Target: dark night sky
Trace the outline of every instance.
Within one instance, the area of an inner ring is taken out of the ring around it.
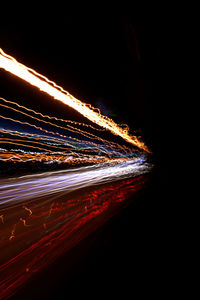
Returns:
[[[135,270],[133,275],[134,281],[139,275],[144,285],[151,285],[151,274],[156,270],[157,274],[154,278],[157,283],[161,284],[160,274],[162,274],[163,261],[165,254],[162,250],[164,246],[163,241],[166,236],[164,221],[167,213],[166,194],[167,179],[168,149],[168,139],[167,125],[170,109],[170,100],[166,98],[168,74],[166,70],[168,63],[165,54],[165,46],[168,42],[166,27],[150,18],[137,20],[132,16],[107,18],[102,15],[88,18],[83,16],[78,19],[69,16],[65,19],[38,21],[33,27],[31,17],[25,27],[23,22],[18,22],[8,25],[4,23],[0,30],[0,47],[7,53],[51,79],[81,100],[102,108],[102,112],[115,114],[116,121],[126,122],[134,130],[138,130],[152,150],[158,171],[150,188],[139,202],[131,206],[129,211],[125,211],[105,228],[99,231],[95,240],[90,248],[82,246],[88,253],[76,268],[77,274],[73,274],[72,278],[83,288],[83,284],[87,283],[86,278],[81,285],[81,276],[84,276],[84,269],[89,262],[90,268],[86,275],[91,279],[90,271],[95,272],[91,266],[94,262],[95,268],[100,268],[109,263],[105,253],[118,247],[115,257],[120,260],[119,267],[122,276],[127,279],[129,277],[123,264],[123,258],[127,253],[126,265],[130,259],[131,268]],[[63,110],[63,106],[42,102],[38,93],[34,92],[29,99],[29,105],[38,110],[43,111],[48,107],[48,112],[69,118],[69,113]],[[18,80],[12,90],[1,84],[1,97],[10,98],[15,97],[18,92],[22,103],[26,105],[26,92],[23,85]],[[134,242],[141,245],[131,249],[127,252],[124,247],[130,247],[129,241],[133,228],[140,221],[141,227],[134,236]],[[131,283],[123,279],[121,290],[127,289],[131,291]],[[144,257],[146,248],[149,248],[148,257]],[[132,261],[132,252],[139,260]],[[99,281],[100,277],[97,270],[94,274]],[[72,119],[77,117],[71,110],[70,112]],[[4,75],[0,72],[1,83]],[[100,289],[105,292],[105,288],[100,285]],[[100,258],[101,267],[96,261]],[[157,253],[160,248],[162,254]],[[117,281],[116,275],[111,273]],[[119,279],[116,284],[121,284]]]

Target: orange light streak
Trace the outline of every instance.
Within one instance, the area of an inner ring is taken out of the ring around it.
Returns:
[[[25,205],[22,206],[29,214],[30,217],[32,214],[32,210],[25,206]]]
[[[50,119],[67,123],[72,123],[73,125],[77,125],[91,128],[92,129],[98,131],[104,131],[107,129],[98,128],[88,124],[82,123],[76,121],[68,120],[60,118],[58,118],[54,116],[49,116],[41,113],[34,110],[21,105],[15,102],[8,100],[4,98],[0,97],[0,100],[5,102],[16,106],[25,110],[33,113],[37,115],[40,115],[41,117]]]
[[[69,138],[79,143],[81,142],[78,139],[63,135],[62,135],[57,132],[55,132],[49,131],[35,125],[31,124],[27,122],[24,122],[7,117],[0,115],[0,119],[1,118],[22,124],[30,126],[50,134],[59,135],[61,137],[65,138]],[[90,147],[90,145],[95,145],[93,146],[97,147],[99,151],[105,154],[107,154],[107,152],[101,149],[99,149],[97,144],[96,144],[92,142],[86,142],[89,144],[88,147],[89,149]],[[91,150],[88,149],[83,149],[86,152]],[[3,140],[4,139],[1,139],[1,143],[4,143]],[[66,145],[70,146],[69,142],[68,144],[67,142]],[[45,144],[40,142],[40,144],[44,145]],[[69,152],[73,154],[75,152],[71,152],[71,151]],[[61,149],[60,147],[56,147],[56,148]],[[30,146],[33,148],[35,148],[36,147]],[[14,134],[12,133],[12,135],[16,135]],[[45,146],[47,146],[46,143]],[[0,132],[2,131],[1,129]],[[35,137],[34,139],[36,139]],[[66,149],[65,147],[64,149]],[[43,150],[45,150],[44,148]]]
[[[0,102],[0,106],[10,109],[16,112],[24,115],[31,118],[36,120],[53,126],[58,128],[73,132],[78,133],[88,138],[93,139],[91,138],[96,139],[106,144],[107,144],[112,148],[115,146],[113,145],[117,145],[118,148],[120,148],[126,152],[125,147],[124,147],[113,142],[110,142],[95,135],[91,133],[87,132],[84,131],[78,128],[75,128],[69,125],[66,125],[67,127],[60,126],[54,123],[37,118],[31,115],[19,110],[1,103]],[[48,115],[44,115],[35,111],[29,109],[23,106],[17,104],[19,107],[24,109],[28,111],[32,111],[34,114],[41,115],[43,118],[54,119],[66,122],[66,120],[60,119],[58,119],[54,117],[49,117]],[[2,100],[9,103],[15,104],[17,103],[12,102],[0,97],[0,100]]]
[[[3,225],[4,223],[4,216],[2,215],[0,215],[0,219],[2,222]]]
[[[24,125],[27,125],[35,128],[41,131],[51,134],[60,136],[62,138],[70,138],[70,139],[75,141],[79,143],[80,143],[80,140],[77,139],[70,136],[63,135],[57,132],[49,131],[41,127],[39,127],[33,124],[26,122],[25,122],[18,120],[8,117],[7,117],[0,115],[0,119],[1,118]],[[92,142],[87,142],[87,143],[95,146],[98,147],[98,145]],[[105,151],[101,150],[101,152],[107,153]]]
[[[25,227],[26,227],[31,226],[26,224],[26,220],[22,218],[20,218],[20,220],[23,224]]]
[[[7,55],[0,47],[0,67],[25,81],[51,96],[55,99],[69,106],[74,109],[88,119],[98,125],[112,132],[112,133],[121,137],[128,142],[139,148],[149,152],[148,148],[147,148],[143,142],[139,141],[137,137],[129,134],[128,126],[125,128],[118,126],[114,121],[107,117],[100,114],[100,110],[96,111],[90,106],[82,102],[74,97],[62,88],[52,81],[51,81],[46,77],[18,62],[11,56]]]
[[[15,238],[15,236],[16,224],[14,224],[13,228],[12,228],[10,237],[9,238],[10,241]]]

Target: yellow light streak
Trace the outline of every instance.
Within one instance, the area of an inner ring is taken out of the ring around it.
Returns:
[[[52,81],[51,81],[46,77],[38,73],[34,70],[25,66],[12,57],[8,55],[0,48],[0,67],[25,81],[51,96],[55,99],[69,106],[74,109],[88,119],[98,125],[112,132],[112,133],[121,137],[126,141],[130,143],[139,148],[149,152],[149,151],[145,144],[136,137],[129,134],[129,130],[128,126],[123,128],[118,125],[111,119],[105,116],[101,115],[99,110],[94,110],[94,108],[82,102],[74,97],[62,88]]]

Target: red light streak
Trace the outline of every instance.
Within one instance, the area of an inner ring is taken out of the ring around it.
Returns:
[[[24,205],[19,205],[2,210],[7,219],[0,228],[0,234],[1,238],[0,245],[1,256],[0,273],[0,298],[2,299],[11,295],[21,286],[34,274],[49,264],[62,254],[70,249],[81,240],[105,222],[109,218],[118,211],[120,203],[136,193],[143,186],[146,179],[141,176],[134,179],[129,179],[118,182],[90,188],[90,190],[83,190],[82,192],[69,195],[62,193],[56,196],[49,208],[49,202],[51,199],[44,198],[34,200],[29,203],[28,214],[28,223],[23,216],[24,210]],[[9,235],[9,227],[11,227],[11,231]]]

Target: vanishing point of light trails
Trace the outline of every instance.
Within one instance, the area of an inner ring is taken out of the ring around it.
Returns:
[[[18,77],[22,79],[46,93],[54,98],[71,107],[87,118],[91,121],[108,130],[112,132],[112,133],[121,137],[128,142],[139,148],[149,152],[149,151],[145,144],[136,137],[129,134],[129,130],[128,126],[124,127],[121,127],[118,125],[111,119],[105,116],[101,115],[100,111],[89,106],[74,97],[62,88],[52,81],[51,81],[46,77],[38,73],[34,70],[25,66],[12,57],[8,55],[0,48],[0,67]]]

